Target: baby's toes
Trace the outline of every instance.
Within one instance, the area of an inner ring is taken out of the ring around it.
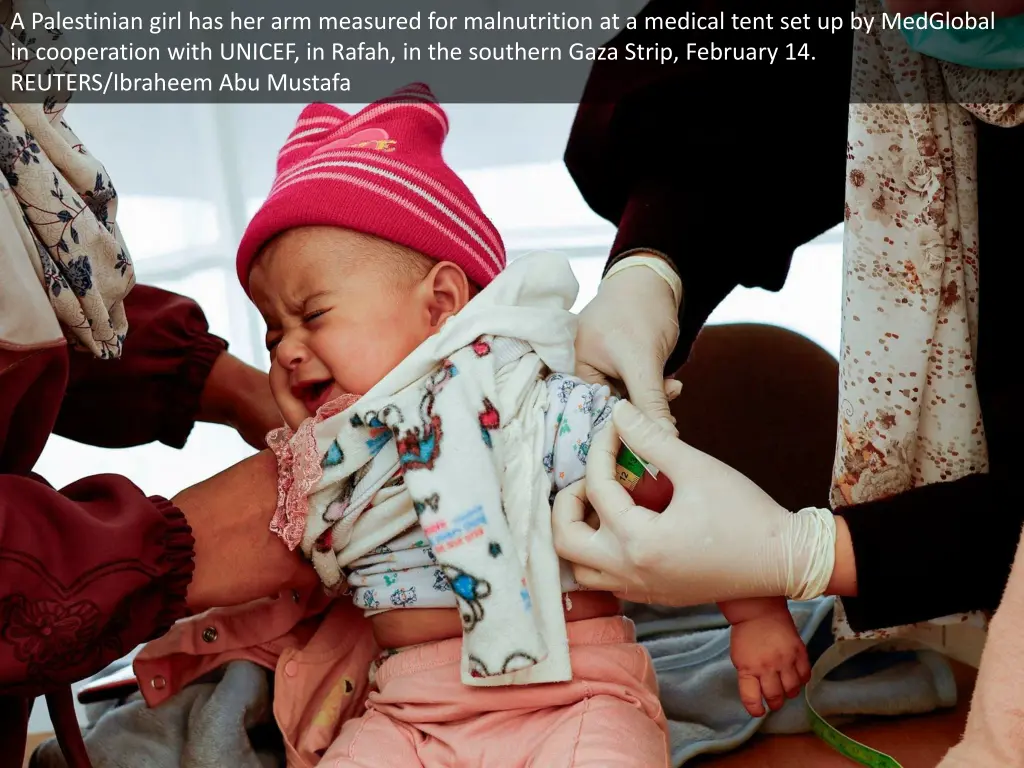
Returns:
[[[760,683],[757,677],[749,673],[740,672],[738,677],[739,693],[743,705],[750,715],[756,718],[764,716],[766,713],[763,704],[762,693]]]

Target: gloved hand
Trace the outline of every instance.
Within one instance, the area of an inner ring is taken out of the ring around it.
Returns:
[[[591,383],[623,385],[627,396],[640,409],[675,433],[674,421],[669,410],[668,400],[679,394],[680,382],[664,379],[664,367],[677,342],[679,334],[678,307],[672,291],[665,279],[648,267],[637,266],[620,271],[603,280],[596,296],[580,313],[576,345],[576,375]]]
[[[628,601],[683,606],[752,597],[782,596],[805,600],[825,593],[835,561],[835,522],[829,511],[809,509],[793,514],[783,508],[741,473],[678,440],[625,400],[614,407],[612,423],[596,436],[588,454],[586,479],[560,492],[554,505],[554,537],[558,555],[573,563],[576,580],[585,588],[609,591]],[[635,453],[656,466],[674,483],[674,497],[661,514],[634,505],[627,491],[615,480],[614,469],[621,438]],[[596,530],[584,520],[588,498],[600,522]]]

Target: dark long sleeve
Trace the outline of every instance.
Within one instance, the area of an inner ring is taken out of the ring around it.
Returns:
[[[215,360],[228,346],[223,340],[211,334],[203,311],[191,299],[148,286],[136,285],[125,300],[129,329],[121,358],[117,360],[100,360],[88,354],[72,352],[69,382],[54,433],[85,443],[102,447],[128,447],[158,441],[176,448],[183,447],[194,425],[204,384]]]
[[[126,654],[137,645],[159,635],[186,614],[185,597],[192,573],[193,538],[183,514],[166,499],[146,496],[126,479],[112,474],[85,478],[58,492],[37,478],[0,474],[0,585],[0,691],[36,695],[59,684],[68,684],[85,677]]]
[[[737,285],[777,291],[784,283],[793,250],[843,220],[847,131],[853,32],[644,32],[645,18],[716,14],[764,15],[765,5],[751,0],[700,0],[687,4],[653,0],[639,16],[640,30],[622,32],[613,42],[621,57],[596,62],[577,114],[565,156],[566,166],[591,209],[618,227],[610,261],[633,250],[659,251],[674,263],[684,285],[679,344],[667,367],[671,373],[686,359],[691,343],[711,312]],[[1015,252],[1024,127],[1009,129],[980,125],[979,130],[979,209],[982,249],[978,383],[991,459],[989,472],[842,509],[851,531],[857,566],[859,597],[844,600],[853,629],[866,630],[997,606],[1020,535],[1024,514],[1009,492],[1020,432],[1014,370],[1016,292],[1023,278]],[[774,65],[692,60],[670,65],[626,60],[622,54],[628,44],[755,46],[807,42],[815,61],[777,61]],[[783,0],[770,8],[772,15],[821,14],[821,5],[807,0]],[[849,20],[854,2],[843,0],[828,11]]]
[[[1019,185],[1024,173],[1024,126],[1008,128],[978,123],[979,241],[981,245],[976,380],[989,456],[988,472],[914,489],[899,495],[839,510],[849,525],[857,565],[858,597],[842,599],[853,629],[860,631],[914,622],[972,610],[994,610],[1000,601],[1024,523],[1024,510],[1015,493],[1019,466],[1019,440],[1024,427],[1020,405],[1015,351],[1018,345],[1017,306],[1024,270],[1021,260],[1010,257],[1019,247]]]
[[[858,631],[911,623],[974,610],[994,610],[1000,602],[1024,523],[1024,508],[1013,500],[1000,475],[971,475],[956,481],[924,486],[887,499],[857,505],[849,511],[839,510],[849,527],[857,564],[858,598],[842,598],[851,626]]]
[[[679,2],[653,0],[638,17],[639,29],[621,32],[611,44],[621,52],[618,60],[595,61],[573,126],[565,156],[565,164],[590,208],[619,228],[610,259],[633,250],[654,250],[670,258],[682,278],[685,298],[680,317],[680,342],[667,368],[674,372],[688,355],[690,345],[711,312],[737,285],[778,291],[785,282],[793,250],[842,221],[852,49],[852,32],[781,31],[780,17],[809,13],[813,24],[822,7],[811,0],[787,0],[772,5],[776,31],[645,31],[646,19],[722,13],[751,16],[764,15],[765,6],[752,0]],[[675,64],[626,60],[625,51],[629,43],[670,45],[684,55],[687,43],[710,45],[780,46],[782,52],[775,63],[681,60]],[[816,60],[784,61],[787,43],[805,43]],[[854,2],[843,0],[831,13],[849,18]]]
[[[90,675],[186,615],[185,597],[192,573],[193,540],[189,526],[180,511],[164,498],[148,497],[125,478],[113,475],[90,476],[58,492],[30,471],[50,433],[67,379],[68,351],[62,346],[24,352],[0,348],[0,694],[35,695]]]

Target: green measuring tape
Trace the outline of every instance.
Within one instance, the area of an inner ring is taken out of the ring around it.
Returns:
[[[620,437],[622,445],[616,459],[616,479],[629,491],[634,490],[645,472],[656,478],[660,471],[651,464],[640,459]]]
[[[812,692],[819,682],[830,672],[852,657],[879,645],[888,644],[887,641],[838,641],[825,652],[814,665],[811,678],[804,691],[804,697],[812,731],[830,747],[850,760],[870,768],[903,768],[898,761],[886,754],[875,750],[843,734],[818,714],[811,703]]]
[[[814,709],[805,693],[811,728],[814,733],[833,749],[847,758],[870,768],[903,768],[900,764],[892,757],[869,747],[843,734],[824,720]]]

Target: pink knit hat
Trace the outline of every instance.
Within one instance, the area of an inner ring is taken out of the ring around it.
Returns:
[[[278,157],[276,178],[268,196],[247,227],[237,252],[237,273],[243,288],[248,293],[249,274],[254,258],[269,240],[290,229],[306,226],[336,226],[372,235],[407,247],[439,261],[450,261],[462,267],[468,278],[480,288],[488,284],[506,265],[503,241],[466,186],[442,159],[441,148],[448,131],[448,119],[426,84],[409,84],[351,116],[330,104],[312,103],[304,109]]]

